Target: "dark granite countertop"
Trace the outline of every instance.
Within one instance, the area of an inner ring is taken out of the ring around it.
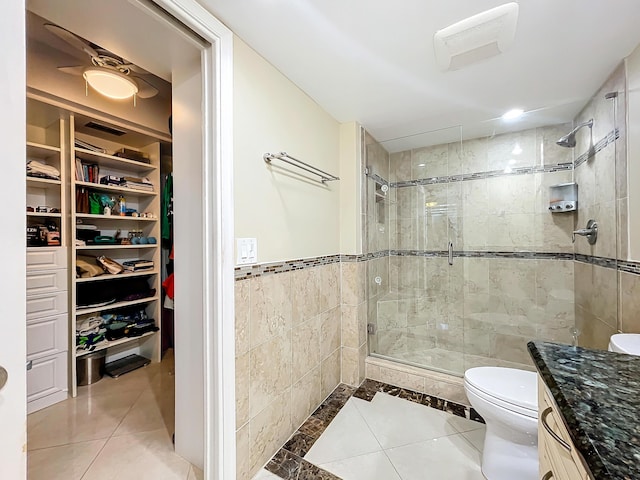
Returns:
[[[545,342],[528,342],[528,348],[537,368],[558,406],[576,448],[583,458],[594,480],[621,479],[640,480],[640,357]]]

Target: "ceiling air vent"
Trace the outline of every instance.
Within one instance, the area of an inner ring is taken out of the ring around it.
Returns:
[[[517,3],[511,2],[480,13],[465,19],[436,32],[434,36],[434,46],[437,63],[442,70],[457,70],[471,64],[497,55],[506,51],[512,45],[515,34],[519,8]]]
[[[121,136],[126,134],[128,132],[121,130],[117,129],[106,125],[91,121],[86,124],[85,123],[85,127],[111,134],[115,136]]]

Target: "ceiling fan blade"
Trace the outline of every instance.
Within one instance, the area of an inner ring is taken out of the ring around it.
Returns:
[[[123,66],[130,69],[133,72],[137,74],[147,75],[151,73],[142,68],[123,59]]]
[[[97,57],[98,53],[83,39],[69,31],[56,25],[50,24],[45,24],[44,26],[47,30],[55,35],[75,48],[85,52],[90,56]]]
[[[141,78],[136,76],[132,76],[135,80],[138,85],[139,89],[137,95],[138,97],[143,98],[149,98],[154,96],[158,94],[158,90],[152,85]]]
[[[58,67],[57,69],[62,72],[73,75],[78,75],[78,76],[82,75],[86,67],[84,66],[70,66],[66,67]]]

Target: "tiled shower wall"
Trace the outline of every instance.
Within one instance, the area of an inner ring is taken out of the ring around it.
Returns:
[[[364,273],[365,263],[337,256],[253,266],[236,270],[235,297],[236,323],[236,382],[237,476],[239,480],[250,479],[273,455],[341,381],[358,386],[364,378],[366,348],[366,312]]]
[[[375,304],[378,329],[376,351],[386,355],[459,373],[472,366],[487,365],[530,366],[525,344],[532,338],[565,341],[572,339],[568,328],[574,326],[573,269],[571,235],[574,214],[551,214],[548,210],[548,186],[572,181],[572,151],[555,146],[557,139],[572,128],[568,124],[453,143],[432,146],[391,154],[389,176],[390,185],[388,223],[390,243],[389,289]],[[445,253],[450,240],[456,252],[453,266],[449,266]]]
[[[627,178],[625,76],[624,66],[620,65],[577,117],[576,123],[594,118],[593,137],[596,147],[594,152],[589,153],[588,135],[578,136],[579,142],[575,150],[577,157],[575,175],[580,187],[581,206],[577,219],[577,227],[583,227],[589,218],[595,219],[599,226],[597,243],[592,246],[582,239],[578,239],[575,245],[576,259],[575,282],[576,304],[576,326],[581,330],[580,345],[596,348],[607,348],[610,335],[619,332],[640,333],[640,269],[636,262],[628,262]],[[606,99],[605,94],[617,92],[617,97]]]

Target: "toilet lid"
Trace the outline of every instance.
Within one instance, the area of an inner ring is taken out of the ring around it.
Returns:
[[[488,395],[517,406],[534,411],[538,410],[537,393],[537,377],[536,373],[522,370],[500,367],[477,367],[469,369],[465,372],[465,381],[472,386]]]

